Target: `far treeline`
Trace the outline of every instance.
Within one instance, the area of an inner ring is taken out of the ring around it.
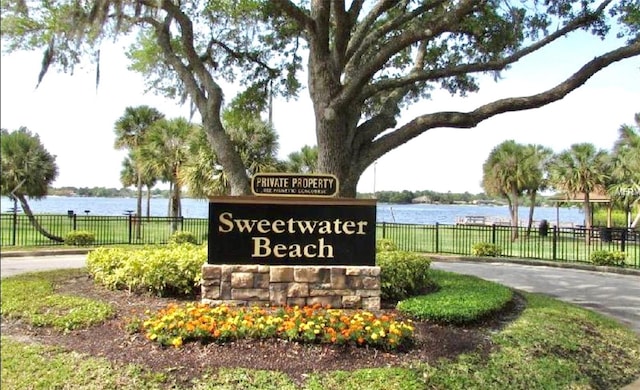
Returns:
[[[448,192],[444,193],[428,190],[414,191],[405,190],[401,191],[378,191],[375,195],[371,193],[358,193],[357,198],[377,198],[378,202],[385,203],[403,204],[416,203],[455,204],[470,204],[474,203],[485,204],[498,204],[502,205],[506,203],[498,197],[493,197],[489,196],[484,193],[472,194],[468,192],[460,193],[456,193]],[[131,187],[124,188],[88,187],[80,187],[67,186],[57,188],[49,186],[48,195],[55,196],[101,197],[118,198],[134,198],[138,195],[136,189]],[[152,198],[169,198],[171,194],[168,190],[153,188],[150,193]],[[542,204],[538,199],[538,205]]]
[[[505,201],[499,197],[494,197],[490,196],[485,193],[479,193],[473,194],[469,192],[459,193],[446,192],[446,193],[427,190],[414,191],[405,190],[401,191],[377,191],[375,194],[371,193],[358,193],[357,198],[375,198],[381,203],[405,204],[418,203],[443,204],[475,204],[506,205]],[[137,194],[136,190],[132,188],[80,187],[67,186],[57,188],[49,186],[48,195],[55,196],[102,197],[113,198],[135,198]],[[170,194],[169,190],[164,190],[155,188],[151,190],[151,197],[156,198],[169,198]],[[547,197],[541,196],[536,201],[536,206],[544,205]]]

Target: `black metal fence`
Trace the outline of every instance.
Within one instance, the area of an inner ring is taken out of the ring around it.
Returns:
[[[106,245],[129,244],[158,244],[167,243],[174,232],[179,231],[188,231],[194,234],[199,243],[206,241],[208,229],[208,220],[199,218],[143,217],[139,218],[134,215],[122,216],[96,216],[72,214],[64,215],[56,215],[43,214],[34,216],[42,228],[52,235],[63,238],[70,232],[78,230],[89,231],[95,235],[95,246]],[[23,247],[27,246],[52,246],[64,244],[49,239],[36,230],[25,214],[0,214],[0,246],[4,247],[15,246]]]
[[[547,230],[533,229],[528,232],[526,228],[520,227],[515,228],[518,238],[513,241],[514,228],[500,225],[466,225],[462,224],[448,225],[444,224],[426,225],[391,223],[378,223],[376,237],[392,239],[400,249],[418,252],[463,255],[472,255],[473,245],[480,243],[492,243],[501,248],[503,257],[525,258],[572,262],[589,262],[592,252],[603,250],[625,252],[628,267],[640,268],[640,232],[627,229],[597,228],[588,230],[583,228],[551,228]],[[66,215],[36,215],[37,222],[52,235],[63,237],[75,230],[85,230],[94,233],[96,246],[124,244],[166,244],[175,231],[187,231],[194,234],[199,243],[206,242],[208,234],[208,219],[198,218],[183,218],[120,216],[94,216],[70,214]],[[35,229],[24,214],[0,214],[0,247],[52,246],[63,245],[45,237]]]
[[[416,225],[392,223],[378,223],[377,238],[386,238],[392,240],[400,249],[417,252],[462,255],[473,255],[473,245],[480,243],[491,243],[499,247],[504,257],[536,259],[555,261],[590,263],[591,253],[598,251],[617,251],[624,252],[626,256],[626,264],[631,267],[640,268],[640,232],[630,229],[596,227],[588,230],[584,228],[552,228],[542,231],[535,229],[528,231],[526,227],[515,227],[496,225],[474,225],[454,224]],[[515,230],[518,238],[512,239]]]

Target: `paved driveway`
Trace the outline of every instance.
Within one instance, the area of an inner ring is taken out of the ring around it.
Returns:
[[[554,267],[521,265],[508,263],[441,262],[433,262],[432,268],[477,276],[484,279],[494,281],[520,290],[543,293],[565,301],[581,305],[615,318],[640,334],[640,276],[597,272]]]
[[[32,256],[10,257],[2,257],[0,260],[0,274],[2,278],[23,273],[68,268],[83,268],[86,264],[86,255],[56,255],[54,256]]]

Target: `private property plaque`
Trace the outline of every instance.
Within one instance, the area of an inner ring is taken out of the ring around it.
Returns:
[[[371,266],[375,265],[375,241],[376,213],[375,200],[341,199],[269,198],[251,197],[219,197],[210,199],[209,210],[209,264],[218,264],[307,265],[332,265]]]
[[[251,185],[253,194],[259,196],[276,196],[335,197],[338,192],[338,181],[336,177],[332,175],[322,174],[300,174],[278,173],[258,173],[252,177]]]

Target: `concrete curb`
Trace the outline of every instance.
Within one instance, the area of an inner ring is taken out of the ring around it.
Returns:
[[[45,250],[23,251],[0,251],[0,258],[28,257],[35,256],[46,256],[69,255],[79,255],[86,254],[94,249],[84,249],[53,249]]]

